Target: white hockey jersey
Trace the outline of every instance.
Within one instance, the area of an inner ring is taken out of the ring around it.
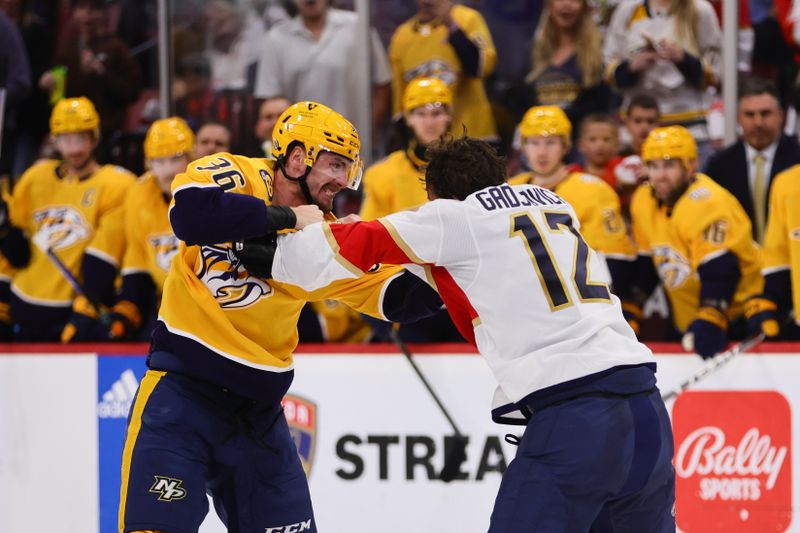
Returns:
[[[498,382],[494,414],[496,419],[522,407],[544,405],[543,399],[562,399],[586,390],[614,393],[634,393],[655,387],[655,360],[650,350],[638,341],[623,316],[618,298],[608,291],[609,280],[596,253],[590,249],[579,232],[579,223],[572,207],[553,192],[533,185],[503,185],[480,190],[463,201],[437,199],[413,211],[398,212],[372,222],[348,224],[314,224],[297,233],[280,237],[272,273],[276,280],[313,290],[339,279],[358,277],[378,263],[423,265],[428,282],[439,292],[460,332],[486,359]]]

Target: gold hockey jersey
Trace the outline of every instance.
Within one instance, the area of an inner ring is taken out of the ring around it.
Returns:
[[[147,171],[130,190],[126,198],[124,206],[125,234],[126,248],[122,264],[122,275],[137,273],[145,273],[150,275],[156,287],[157,293],[161,293],[172,259],[178,252],[179,242],[170,225],[168,215],[168,202],[154,177]]]
[[[770,208],[763,250],[763,274],[767,275],[782,270],[790,269],[790,275],[792,291],[792,302],[796,317],[800,307],[800,165],[796,165],[775,176],[770,193]]]
[[[403,271],[400,267],[380,268],[360,279],[337,282],[313,292],[250,275],[235,255],[230,242],[194,245],[181,241],[177,256],[165,281],[159,318],[165,325],[169,333],[193,341],[218,356],[240,364],[255,372],[285,373],[293,368],[292,353],[298,342],[296,323],[305,301],[338,300],[361,312],[382,318],[381,301],[386,284]],[[174,207],[183,191],[192,188],[226,191],[221,196],[236,194],[254,197],[269,205],[273,195],[274,161],[220,153],[197,160],[173,180],[170,219],[178,235]],[[209,225],[202,230],[209,233],[222,219],[209,217],[202,222]],[[236,213],[232,211],[218,216],[235,217]]]
[[[671,210],[659,203],[648,184],[643,184],[635,191],[631,205],[631,213],[634,238],[640,255],[651,256],[671,305],[674,325],[684,332],[694,318],[699,306],[701,284],[697,270],[701,265],[727,252],[735,254],[738,259],[741,276],[727,312],[728,318],[734,320],[742,315],[744,300],[761,292],[763,288],[760,251],[752,239],[750,220],[735,197],[707,176],[698,173],[695,179]]]
[[[487,25],[478,11],[462,5],[454,5],[451,15],[455,23],[480,50],[480,71],[478,77],[468,77],[463,74],[457,54],[448,41],[449,28],[441,23],[423,24],[415,17],[400,25],[391,39],[388,52],[393,76],[393,114],[398,115],[402,112],[402,96],[406,86],[411,80],[421,77],[437,77],[446,82],[453,91],[454,118],[450,132],[457,136],[463,135],[463,123],[470,136],[485,139],[497,137],[497,133],[489,102],[484,87],[484,78],[492,72],[496,64],[497,54]]]
[[[364,220],[373,220],[401,210],[415,208],[428,201],[427,193],[425,187],[425,171],[412,163],[405,151],[401,150],[389,154],[386,158],[370,167],[365,173],[363,181],[364,200],[362,204],[360,215]]]
[[[119,234],[119,221],[122,217],[122,204],[129,187],[135,182],[135,176],[121,167],[104,165],[83,180],[66,174],[58,161],[51,160],[36,164],[26,171],[14,189],[9,204],[11,223],[26,233],[30,239],[31,257],[29,264],[14,276],[11,289],[20,299],[32,305],[70,306],[75,296],[74,291],[48,257],[47,250],[52,250],[77,279],[80,275],[84,251],[116,266],[120,265],[124,247],[124,236]]]

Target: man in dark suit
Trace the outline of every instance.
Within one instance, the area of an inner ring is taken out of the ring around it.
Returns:
[[[773,82],[759,78],[745,78],[739,88],[737,119],[742,131],[741,139],[713,156],[706,165],[705,172],[734,195],[742,205],[753,223],[753,237],[762,244],[768,214],[768,199],[773,177],[780,172],[800,162],[800,148],[796,139],[782,134],[784,112],[780,105],[779,94]]]

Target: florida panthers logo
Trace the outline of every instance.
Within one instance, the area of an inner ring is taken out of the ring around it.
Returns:
[[[179,247],[179,241],[175,235],[171,233],[161,234],[149,236],[149,241],[155,252],[155,262],[163,271],[168,272],[173,258],[178,251]]]
[[[79,211],[69,206],[50,206],[34,212],[33,216],[38,228],[32,239],[35,244],[42,250],[58,250],[67,248],[79,242],[88,240],[91,234],[91,229]]]
[[[201,271],[197,274],[200,279],[208,288],[221,307],[225,309],[244,308],[254,304],[260,299],[272,295],[272,289],[268,283],[256,277],[251,276],[243,267],[231,249],[217,246],[201,246]]]
[[[654,249],[654,256],[659,276],[666,289],[676,289],[683,285],[691,273],[691,267],[689,262],[680,254],[669,246],[656,246]]]

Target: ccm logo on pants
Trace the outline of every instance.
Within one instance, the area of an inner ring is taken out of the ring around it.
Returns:
[[[298,523],[282,526],[274,527],[270,527],[266,528],[264,533],[297,533],[308,530],[311,531],[311,519]]]

